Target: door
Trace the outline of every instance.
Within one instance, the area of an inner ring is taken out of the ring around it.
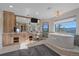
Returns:
[[[44,22],[46,23],[43,23],[42,27],[42,31],[43,37],[48,37],[49,27],[49,26],[48,22]]]

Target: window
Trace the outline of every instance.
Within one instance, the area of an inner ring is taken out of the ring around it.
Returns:
[[[49,25],[46,21],[45,24],[44,22],[42,28],[43,32],[48,32],[49,30]]]
[[[72,34],[76,34],[76,18],[68,18],[70,19],[65,19],[67,20],[65,21],[66,20],[62,21],[55,23],[55,32],[67,33]]]

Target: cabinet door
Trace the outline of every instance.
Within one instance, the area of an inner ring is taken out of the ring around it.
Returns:
[[[4,46],[12,44],[11,41],[12,41],[10,35],[11,31],[12,33],[14,29],[14,27],[16,24],[16,18],[14,14],[15,13],[4,11],[3,14],[4,12],[3,16],[4,20],[4,29],[3,27],[4,31],[3,40],[3,44]],[[9,34],[9,35],[8,36],[8,34]]]
[[[16,23],[16,18],[14,14],[15,13],[4,11],[4,33],[8,33],[12,32]]]
[[[13,14],[11,14],[10,17],[10,24],[9,22],[10,27],[9,25],[10,32],[13,32],[14,30],[14,28],[16,24],[16,16]]]
[[[10,45],[11,39],[9,35],[8,34],[4,34],[3,37],[3,45],[5,46]]]

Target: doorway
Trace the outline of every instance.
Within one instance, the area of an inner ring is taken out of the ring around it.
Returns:
[[[49,23],[48,22],[44,22],[42,26],[42,31],[43,37],[48,37],[49,29]]]

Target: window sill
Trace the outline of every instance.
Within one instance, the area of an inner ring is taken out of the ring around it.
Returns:
[[[54,35],[65,36],[70,37],[74,37],[74,35],[67,34],[63,33],[59,33],[55,32],[53,33],[49,33],[50,35]]]

